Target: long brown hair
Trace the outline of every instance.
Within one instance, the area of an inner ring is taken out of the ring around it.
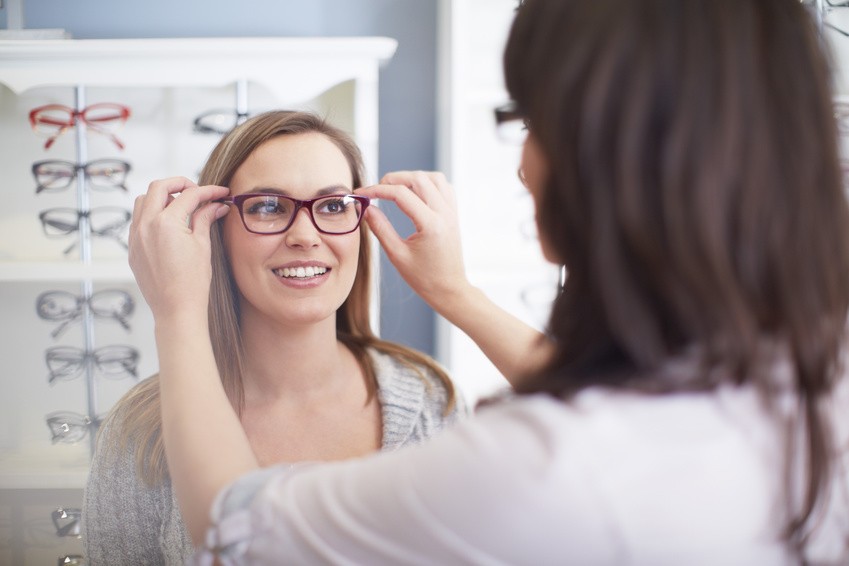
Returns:
[[[324,135],[338,147],[348,161],[352,176],[352,188],[362,187],[364,177],[364,167],[359,149],[347,134],[310,112],[271,111],[254,117],[230,132],[214,148],[198,179],[201,186],[210,184],[227,186],[238,168],[260,145],[277,136],[316,133]],[[378,388],[375,371],[367,349],[372,348],[392,356],[405,365],[418,372],[418,366],[423,366],[440,379],[448,395],[446,414],[453,408],[455,392],[451,380],[440,366],[428,356],[402,345],[379,339],[374,333],[370,325],[371,250],[368,226],[363,222],[360,228],[360,241],[357,271],[351,291],[337,312],[336,324],[337,338],[356,356],[365,376],[369,402]],[[243,410],[243,348],[240,329],[238,292],[225,251],[220,223],[215,223],[211,230],[212,268],[209,308],[209,330],[217,366],[226,393],[237,414]],[[158,376],[153,376],[130,391],[116,406],[112,413],[124,421],[120,436],[122,447],[135,444],[137,472],[148,485],[155,486],[167,478],[167,466],[161,432]]]
[[[779,386],[769,372],[757,371],[765,338],[786,344],[795,370],[795,387],[805,431],[806,499],[788,528],[788,538],[798,542],[818,503],[823,499],[831,472],[828,427],[819,407],[834,385],[849,303],[849,220],[843,189],[829,79],[829,62],[813,22],[798,0],[526,0],[517,11],[504,56],[506,85],[547,163],[548,174],[538,209],[539,231],[564,262],[568,275],[548,323],[556,351],[550,363],[520,392],[546,391],[566,398],[587,387],[598,385],[657,394],[714,389],[724,382],[755,385],[768,402]],[[701,370],[685,377],[656,371],[694,343],[701,353]]]

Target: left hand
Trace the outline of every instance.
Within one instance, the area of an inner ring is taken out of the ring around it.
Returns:
[[[456,206],[453,188],[441,172],[401,171],[386,174],[378,185],[357,189],[355,193],[395,202],[401,211],[409,217],[414,224],[415,232],[405,239],[399,235],[383,212],[376,207],[369,207],[366,212],[366,221],[386,252],[387,256],[411,288],[438,312],[449,303],[448,299],[463,294],[470,286],[465,273]]]

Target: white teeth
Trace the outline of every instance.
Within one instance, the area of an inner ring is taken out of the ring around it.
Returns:
[[[277,269],[275,272],[278,276],[289,278],[308,278],[324,274],[328,269],[324,267],[314,266],[309,266],[307,267],[298,267]]]

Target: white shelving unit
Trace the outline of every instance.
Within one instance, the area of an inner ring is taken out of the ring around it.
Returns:
[[[496,136],[493,109],[507,102],[503,79],[501,56],[516,5],[516,0],[440,0],[440,17],[439,162],[438,166],[452,181],[457,195],[466,267],[470,280],[506,309],[533,326],[543,328],[560,271],[542,258],[535,235],[532,200],[517,177],[521,148],[501,141]],[[470,339],[444,321],[439,322],[438,354],[469,398],[475,400],[507,385],[504,379]]]
[[[86,414],[92,400],[86,398],[84,378],[48,384],[44,352],[53,345],[85,346],[81,324],[73,324],[56,340],[50,336],[56,323],[41,320],[35,312],[36,297],[45,290],[63,290],[79,295],[81,285],[126,291],[135,301],[128,332],[110,319],[93,319],[95,346],[127,343],[140,351],[139,377],[144,378],[157,372],[152,318],[136,286],[126,260],[126,251],[109,239],[92,237],[90,259],[85,262],[76,249],[66,256],[62,252],[77,235],[52,240],[44,235],[38,217],[39,210],[54,207],[76,207],[76,183],[63,193],[36,193],[30,164],[46,158],[77,162],[73,129],[60,136],[48,151],[29,127],[28,110],[48,103],[75,107],[75,96],[84,88],[85,103],[114,102],[129,106],[132,115],[118,135],[127,148],[121,151],[106,137],[90,131],[86,137],[87,159],[115,157],[131,162],[126,191],[88,192],[92,207],[117,205],[131,210],[134,197],[144,192],[150,180],[177,175],[194,178],[220,136],[193,132],[193,117],[210,109],[236,109],[236,85],[247,85],[247,110],[251,114],[274,108],[311,109],[349,132],[362,150],[368,174],[376,175],[378,148],[378,79],[380,67],[395,54],[395,39],[371,38],[248,38],[90,40],[0,40],[0,184],[4,206],[0,208],[0,356],[2,362],[0,408],[0,563],[43,563],[56,560],[56,549],[40,557],[11,534],[22,493],[78,493],[80,503],[91,454],[88,439],[75,444],[52,444],[44,415],[58,410]],[[131,380],[110,381],[95,372],[97,413],[103,415],[135,382]],[[373,320],[377,328],[378,293],[375,288]],[[50,528],[49,510],[43,517]],[[62,500],[56,506],[74,503]]]

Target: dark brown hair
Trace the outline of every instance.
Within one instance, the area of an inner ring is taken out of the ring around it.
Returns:
[[[833,388],[849,303],[849,218],[843,190],[829,80],[829,65],[814,23],[798,0],[526,0],[517,12],[504,57],[507,88],[543,154],[549,171],[538,210],[539,231],[565,264],[568,275],[548,325],[556,351],[551,363],[521,391],[545,391],[567,397],[591,385],[660,394],[713,389],[724,383],[755,385],[768,402],[779,386],[771,373],[758,371],[765,341],[786,344],[795,372],[795,388],[805,432],[807,497],[789,527],[788,537],[799,539],[831,476],[828,429],[818,404]],[[670,359],[694,345],[700,354],[700,370],[686,376],[657,371]]]
[[[349,135],[312,113],[289,111],[271,111],[254,117],[227,134],[213,150],[200,175],[199,184],[227,186],[241,164],[263,143],[278,136],[317,133],[325,136],[338,147],[348,162],[352,177],[352,188],[362,187],[364,178],[363,162],[360,151]],[[351,350],[363,370],[368,393],[367,402],[373,398],[377,388],[375,369],[366,349],[371,348],[389,355],[416,372],[422,367],[431,372],[440,380],[447,393],[446,414],[453,409],[455,392],[452,382],[443,369],[430,357],[402,345],[379,339],[370,328],[371,248],[368,228],[364,221],[360,227],[360,244],[357,271],[351,291],[337,312],[336,327],[338,340]],[[239,320],[239,295],[225,251],[220,223],[214,223],[211,230],[212,270],[209,310],[209,329],[216,362],[224,388],[235,410],[240,413],[243,406],[243,351]],[[155,485],[167,478],[167,468],[161,434],[158,376],[154,376],[134,388],[119,402],[113,414],[120,414],[124,421],[120,436],[122,446],[135,444],[138,473],[150,485]]]

